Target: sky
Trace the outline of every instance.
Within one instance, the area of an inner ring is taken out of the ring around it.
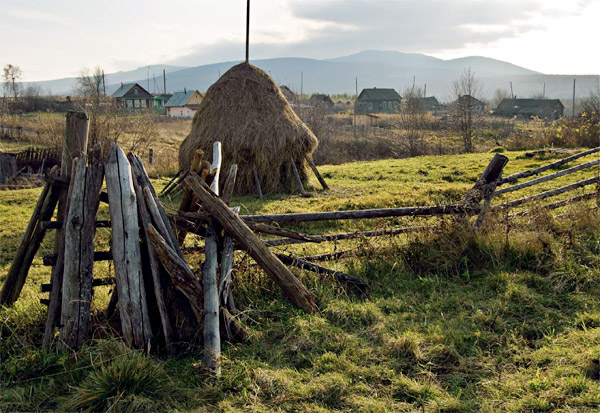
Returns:
[[[284,57],[333,58],[367,50],[393,50],[426,54],[445,59],[477,55],[506,61],[547,74],[600,74],[600,54],[597,46],[600,33],[600,0],[251,0],[251,59]],[[102,0],[0,0],[0,65],[12,64],[21,67],[24,81],[44,80],[75,76],[84,69],[99,66],[107,73],[155,64],[195,66],[244,58],[246,0]]]

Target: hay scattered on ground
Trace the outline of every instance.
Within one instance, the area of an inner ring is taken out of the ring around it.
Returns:
[[[179,159],[181,168],[188,168],[191,163],[195,150],[202,149],[209,160],[212,155],[212,146],[215,141],[222,141],[223,159],[223,172],[220,179],[225,180],[230,164],[237,163],[239,167],[236,188],[236,194],[248,194],[256,192],[253,173],[254,168],[259,175],[263,193],[291,192],[295,186],[291,169],[291,159],[295,160],[302,179],[306,179],[305,157],[312,154],[318,145],[317,138],[299,118],[291,108],[280,89],[267,73],[247,63],[243,63],[233,67],[209,88],[193,120],[191,132],[181,144]]]

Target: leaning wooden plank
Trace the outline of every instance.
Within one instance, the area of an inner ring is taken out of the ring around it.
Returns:
[[[169,236],[168,238],[175,247],[175,250],[182,256],[175,233],[168,217],[156,193],[141,159],[137,156],[132,156],[132,163],[133,171],[137,178],[142,180],[139,182],[144,182],[143,186],[148,188],[153,197],[159,213],[166,228]]]
[[[41,221],[41,217],[44,204],[46,203],[50,192],[51,184],[46,183],[41,193],[27,227],[24,233],[19,246],[15,254],[7,276],[4,281],[3,287],[0,293],[0,305],[5,305],[10,306],[15,302],[19,295],[25,280],[20,279],[21,270],[23,266],[26,253],[36,229]]]
[[[582,152],[578,154],[568,157],[541,167],[513,174],[503,178],[500,180],[499,185],[509,182],[515,182],[519,179],[539,174],[547,170],[557,168],[563,165],[585,156],[595,153],[600,152],[600,147],[596,147],[587,151]]]
[[[305,193],[304,187],[296,166],[294,159],[291,159],[290,162],[292,171],[296,184],[297,187],[300,193],[303,194]]]
[[[63,277],[60,339],[59,343],[65,348],[74,351],[78,351],[89,336],[89,328],[92,294],[95,225],[95,221],[100,201],[99,196],[103,181],[104,173],[101,147],[99,143],[95,148],[90,159],[90,165],[86,167],[85,155],[81,156],[77,169],[72,178],[75,181],[69,202],[69,208],[66,219],[65,232],[65,257]]]
[[[152,342],[152,332],[148,313],[145,290],[143,280],[139,236],[137,206],[130,165],[121,148],[114,144],[110,148],[105,167],[107,189],[109,200],[109,208],[112,225],[112,248],[118,292],[120,313],[122,329],[126,343],[133,346],[146,349]]]
[[[89,118],[85,113],[79,112],[69,111],[66,116],[65,134],[64,134],[60,172],[60,176],[61,180],[68,183],[73,169],[73,160],[78,158],[87,152],[89,125]],[[51,277],[52,291],[50,295],[50,301],[45,329],[43,344],[46,349],[49,349],[54,334],[54,330],[60,319],[62,292],[62,286],[64,263],[64,235],[62,230],[55,231],[54,252],[58,255],[57,263],[52,270]],[[57,221],[65,221],[68,208],[68,191],[63,191],[58,202]],[[70,189],[70,182],[68,186]]]
[[[194,313],[198,321],[201,321],[203,317],[203,291],[201,282],[196,277],[185,261],[179,255],[159,233],[154,226],[149,225],[147,229],[149,239],[161,263],[169,275],[176,288],[187,298]]]
[[[307,156],[306,159],[307,162],[317,178],[324,190],[329,190],[329,188],[327,184],[319,172],[316,166],[310,156]]]
[[[600,160],[595,160],[590,162],[589,162],[576,166],[563,170],[559,172],[542,177],[506,188],[500,189],[496,191],[496,195],[499,195],[519,190],[528,187],[552,180],[566,175],[571,174],[584,169],[592,167],[596,165],[600,164]]]
[[[166,301],[166,291],[162,284],[159,261],[157,254],[149,240],[148,229],[152,222],[151,215],[148,210],[146,200],[144,196],[142,184],[136,177],[133,181],[142,231],[144,237],[148,255],[154,293],[161,321],[161,325],[168,354],[174,355],[176,351],[176,336],[169,316],[169,312]]]
[[[221,224],[227,233],[233,237],[236,242],[252,256],[255,260],[275,281],[290,299],[299,307],[310,313],[315,313],[317,309],[313,295],[268,248],[248,227],[245,223],[222,202],[196,174],[191,173],[185,180],[209,214]]]
[[[368,282],[358,277],[355,277],[340,271],[335,271],[301,259],[283,254],[277,253],[276,256],[285,264],[294,266],[298,268],[322,274],[332,275],[338,281],[343,282],[364,291],[368,286]]]
[[[555,189],[547,191],[528,197],[526,197],[511,201],[492,207],[491,210],[498,210],[503,209],[507,207],[513,207],[521,205],[525,203],[544,199],[564,193],[573,190],[597,183],[599,180],[598,176],[584,180],[578,182]]]

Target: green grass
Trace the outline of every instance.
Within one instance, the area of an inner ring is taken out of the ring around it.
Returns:
[[[447,412],[596,411],[600,408],[600,258],[600,217],[587,206],[574,206],[558,211],[567,215],[559,221],[542,212],[512,224],[508,232],[500,217],[492,217],[478,237],[447,219],[445,232],[287,248],[281,250],[307,254],[357,247],[362,256],[324,264],[371,280],[370,295],[360,298],[331,280],[293,270],[316,295],[320,313],[309,316],[290,304],[275,285],[242,255],[238,254],[233,293],[252,335],[248,343],[223,345],[222,378],[212,379],[201,368],[202,353],[199,347],[177,358],[147,357],[122,345],[107,328],[101,314],[106,305],[108,287],[97,288],[93,306],[94,340],[76,356],[40,350],[45,313],[38,287],[49,278],[49,271],[36,259],[21,299],[14,307],[0,309],[0,411],[76,410],[109,411],[350,411],[443,411]],[[357,163],[320,168],[333,190],[326,192],[316,190],[308,196],[268,197],[262,201],[250,196],[234,200],[246,213],[275,213],[450,203],[460,200],[491,157],[491,153]],[[0,274],[5,274],[40,190],[0,192]],[[402,219],[336,223],[318,223],[295,226],[311,234],[378,227],[390,222],[399,225],[417,225],[424,219]],[[517,159],[522,153],[509,153],[508,174],[540,165],[547,161]],[[107,248],[108,231],[98,231],[99,249]],[[559,181],[565,183],[593,175],[593,170]],[[201,256],[189,256],[189,262],[198,274]],[[542,190],[539,186],[510,195],[514,198]],[[94,269],[100,277],[110,270],[105,264]],[[188,246],[202,243],[190,235]],[[44,245],[44,252],[51,250],[50,238]]]

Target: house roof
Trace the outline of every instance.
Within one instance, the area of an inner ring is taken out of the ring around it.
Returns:
[[[392,101],[396,100],[397,101],[401,99],[401,96],[393,89],[387,89],[372,88],[368,89],[363,89],[358,98],[358,100],[381,100]]]
[[[503,112],[510,113],[532,109],[552,109],[564,108],[564,106],[559,99],[503,99],[496,109],[497,112]]]
[[[419,103],[420,101],[421,105],[428,107],[434,106],[438,106],[440,104],[436,97],[432,96],[430,97],[425,97],[419,98]]]
[[[151,96],[152,95],[148,92],[142,87],[137,83],[125,83],[127,84],[122,84],[112,95],[113,97],[118,98],[122,98],[125,96],[137,85],[142,91]]]
[[[455,101],[460,104],[478,105],[485,106],[485,103],[480,100],[473,97],[469,95],[462,95]]]
[[[182,107],[186,105],[186,104],[196,91],[197,90],[192,90],[194,91],[177,92],[172,95],[169,99],[165,105],[165,107]]]

